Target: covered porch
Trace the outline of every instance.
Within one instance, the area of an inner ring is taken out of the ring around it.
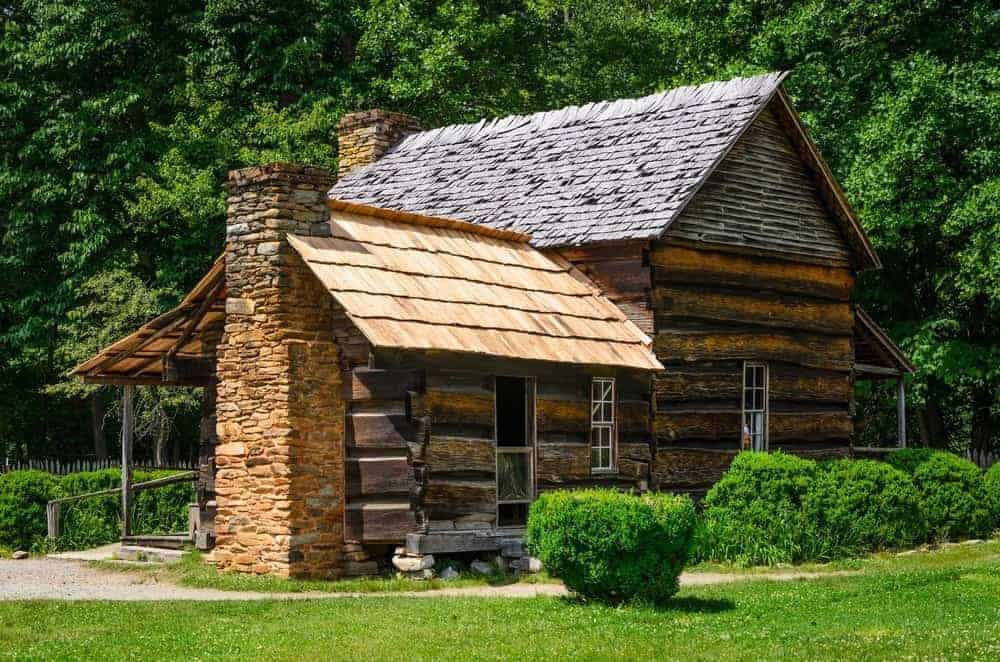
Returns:
[[[207,273],[176,307],[143,325],[132,334],[105,348],[72,371],[86,383],[120,386],[122,390],[121,466],[122,544],[174,549],[193,543],[200,549],[210,549],[214,535],[212,521],[214,514],[215,376],[215,353],[225,322],[225,262],[220,256]],[[136,484],[133,479],[132,457],[135,440],[135,389],[153,386],[199,387],[204,389],[200,430],[198,470],[146,484]],[[192,506],[189,530],[186,534],[146,536],[133,535],[132,522],[135,491],[153,488],[181,480],[195,481],[197,504]],[[58,532],[58,506],[54,526]],[[50,534],[53,520],[50,512]]]
[[[896,448],[905,448],[907,444],[906,411],[906,375],[914,372],[915,368],[903,352],[862,308],[856,307],[853,336],[855,360],[854,367],[855,380],[889,381],[895,383],[897,430],[895,447],[856,446],[853,450],[856,456],[865,456],[878,457]]]

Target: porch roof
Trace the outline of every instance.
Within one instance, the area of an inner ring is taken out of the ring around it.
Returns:
[[[461,221],[430,217],[331,199],[331,237],[289,236],[290,243],[375,348],[455,353],[576,364],[654,370],[663,368],[651,351],[651,341],[577,269],[559,256],[542,253],[528,244],[528,235],[485,227]]]
[[[886,332],[862,308],[857,307],[855,311],[854,335],[855,371],[859,377],[871,379],[889,378],[915,372],[915,367],[902,350],[891,340]]]
[[[178,306],[143,325],[133,333],[105,348],[73,370],[73,374],[81,376],[85,382],[102,384],[142,384],[188,386],[201,386],[206,383],[212,371],[209,359],[214,355],[215,342],[224,322],[225,312],[224,259],[220,256],[206,274]]]

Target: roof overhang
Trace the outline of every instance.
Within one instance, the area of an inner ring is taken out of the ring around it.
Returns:
[[[72,374],[80,376],[85,383],[100,384],[128,385],[204,386],[209,383],[213,373],[215,345],[225,317],[225,278],[224,259],[220,257],[208,272],[182,301],[178,306],[143,325],[133,333],[105,348],[73,370]]]
[[[889,379],[915,372],[915,367],[905,354],[862,308],[856,306],[854,329],[855,374],[859,377],[870,379]]]

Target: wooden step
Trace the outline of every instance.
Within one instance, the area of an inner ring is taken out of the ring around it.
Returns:
[[[192,544],[192,540],[188,534],[167,534],[163,535],[139,535],[123,536],[121,541],[122,545],[165,549],[180,550]]]

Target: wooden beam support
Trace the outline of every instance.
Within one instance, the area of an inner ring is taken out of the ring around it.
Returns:
[[[879,377],[893,377],[901,375],[898,369],[887,367],[856,363],[854,366],[855,373],[862,376]]]
[[[134,430],[133,409],[134,391],[135,387],[131,384],[123,386],[122,415],[121,446],[122,458],[122,478],[121,483],[123,516],[122,521],[122,538],[131,536],[132,469],[132,449]]]
[[[165,361],[172,360],[178,353],[183,346],[192,336],[200,323],[214,303],[218,295],[225,285],[225,279],[223,278],[207,293],[205,297],[199,305],[195,313],[179,339],[165,355]]]
[[[897,402],[898,444],[900,448],[906,448],[907,444],[907,437],[906,427],[905,380],[901,375],[897,380]]]

